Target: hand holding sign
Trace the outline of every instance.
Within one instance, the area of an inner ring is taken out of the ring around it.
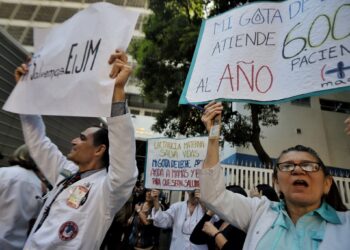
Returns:
[[[209,134],[210,132],[212,127],[213,127],[215,118],[216,119],[220,119],[221,121],[221,115],[223,108],[222,103],[219,102],[217,103],[213,101],[212,101],[204,107],[205,109],[205,111],[201,119],[206,128]]]
[[[116,48],[126,50],[131,39],[139,13],[107,3],[96,3],[77,13],[65,22],[50,29],[42,39],[37,39],[36,50],[28,66],[27,71],[18,71],[16,77],[17,81],[23,73],[28,72],[25,76],[20,79],[20,83],[14,89],[3,107],[6,111],[24,114],[57,115],[87,117],[108,117],[111,113],[111,101],[125,100],[124,87],[127,79],[132,69],[126,64],[127,60],[125,53],[117,51],[111,56],[111,52]],[[87,29],[79,29],[75,27],[90,27]],[[113,66],[109,68],[107,62]],[[110,78],[117,78],[115,82]],[[36,37],[40,36],[38,31]]]
[[[151,194],[151,196],[153,200],[153,204],[155,211],[158,211],[160,207],[159,201],[159,197],[160,191],[156,189],[152,189]]]
[[[129,77],[132,71],[131,67],[127,64],[128,58],[125,52],[119,51],[121,50],[116,50],[116,52],[111,55],[108,62],[112,67],[110,74],[110,78],[115,78],[115,84],[113,98],[113,102],[122,101],[126,100],[125,99],[125,93],[124,88]]]
[[[22,64],[18,67],[16,68],[14,76],[15,78],[16,83],[18,83],[18,82],[21,78],[24,75],[28,72],[28,68],[27,64],[23,64],[25,63]]]
[[[198,189],[196,189],[194,193],[194,197],[198,199],[199,201],[201,197],[200,194],[200,190]]]
[[[160,191],[156,189],[152,189],[151,194],[152,199],[155,201],[157,201],[159,198]]]

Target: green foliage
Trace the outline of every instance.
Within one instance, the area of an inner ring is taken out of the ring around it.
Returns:
[[[253,124],[251,116],[251,112],[249,112],[249,115],[242,114],[236,111],[232,111],[231,107],[226,107],[223,113],[223,125],[222,129],[224,138],[228,142],[233,146],[242,146],[247,147],[252,141],[253,131]],[[275,105],[255,105],[258,115],[259,124],[267,127],[274,126],[278,124],[278,117],[279,107]],[[245,105],[245,109],[251,111],[252,104]]]
[[[142,80],[141,87],[145,96],[148,101],[157,100],[162,102],[166,101],[170,93],[174,92],[180,92],[189,68],[198,35],[200,22],[202,17],[199,10],[200,5],[195,1],[157,1],[151,0],[150,7],[155,13],[150,15],[144,26],[145,39],[134,42],[130,51],[132,55],[136,58],[138,65],[135,73],[138,78]],[[191,4],[186,5],[187,2]]]
[[[201,124],[199,114],[190,114],[188,106],[178,106],[178,101],[182,90],[196,44],[198,36],[200,24],[204,14],[202,1],[159,1],[151,0],[150,7],[155,14],[150,15],[144,26],[145,39],[133,41],[130,52],[136,59],[139,64],[135,71],[136,76],[141,80],[141,85],[142,93],[148,101],[154,101],[167,102],[167,106],[163,112],[157,116],[157,122],[154,126],[153,129],[159,132],[165,132],[169,136],[175,136],[177,133],[189,135],[196,135],[203,133],[204,129]]]
[[[190,136],[205,134],[205,129],[200,119],[201,113],[188,106],[179,106],[178,103],[190,65],[196,44],[202,19],[206,14],[210,16],[218,14],[237,6],[245,1],[230,1],[166,0],[150,0],[150,9],[155,13],[149,16],[143,27],[145,38],[133,41],[130,52],[137,61],[138,65],[135,71],[136,76],[141,80],[140,86],[143,94],[148,101],[155,101],[166,102],[167,106],[157,117],[157,121],[152,129],[158,132],[164,132],[168,137],[173,137],[179,134]],[[223,116],[223,133],[225,140],[232,143],[232,145],[247,146],[249,142],[256,143],[252,137],[260,134],[259,122],[264,126],[272,126],[278,124],[277,115],[279,108],[273,105],[263,106],[255,106],[254,111],[258,118],[253,122],[251,116],[233,112],[227,103]],[[252,105],[247,105],[247,109],[251,109]]]

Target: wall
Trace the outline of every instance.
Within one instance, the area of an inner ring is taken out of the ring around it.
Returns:
[[[345,128],[344,121],[350,114],[347,114],[321,110],[320,105],[319,98],[349,102],[350,98],[350,92],[344,92],[338,94],[326,95],[319,97],[315,97],[311,98],[311,106],[303,106],[290,103],[285,103],[280,105],[279,122],[278,126],[268,127],[261,127],[263,137],[261,141],[264,148],[271,157],[276,158],[283,149],[300,144],[314,148],[318,152],[325,164],[334,167],[350,169],[350,137],[345,135],[344,130]],[[235,152],[247,154],[257,155],[251,145],[249,148],[237,148]],[[236,104],[236,109],[243,112],[243,104]],[[233,153],[235,151],[225,148],[225,157],[227,157],[229,152]],[[297,134],[297,129],[300,129],[301,133]]]

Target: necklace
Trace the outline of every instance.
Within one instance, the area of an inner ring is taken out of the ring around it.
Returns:
[[[182,233],[186,235],[191,235],[192,232],[194,228],[198,221],[199,211],[199,209],[195,209],[198,207],[192,204],[188,202],[187,202],[186,206],[186,210],[185,217],[184,221],[182,225]],[[192,218],[194,218],[194,220],[193,222]],[[192,206],[189,205],[191,204]],[[194,224],[193,223],[194,221]]]

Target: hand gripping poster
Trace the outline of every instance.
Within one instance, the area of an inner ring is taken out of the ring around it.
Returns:
[[[63,23],[53,27],[45,37],[31,58],[28,64],[29,72],[23,76],[16,86],[2,109],[15,113],[51,115],[96,117],[105,116],[110,116],[112,98],[114,86],[114,80],[109,77],[111,67],[108,63],[109,56],[117,49],[125,51],[132,37],[139,13],[107,3],[96,3],[79,12]]]

